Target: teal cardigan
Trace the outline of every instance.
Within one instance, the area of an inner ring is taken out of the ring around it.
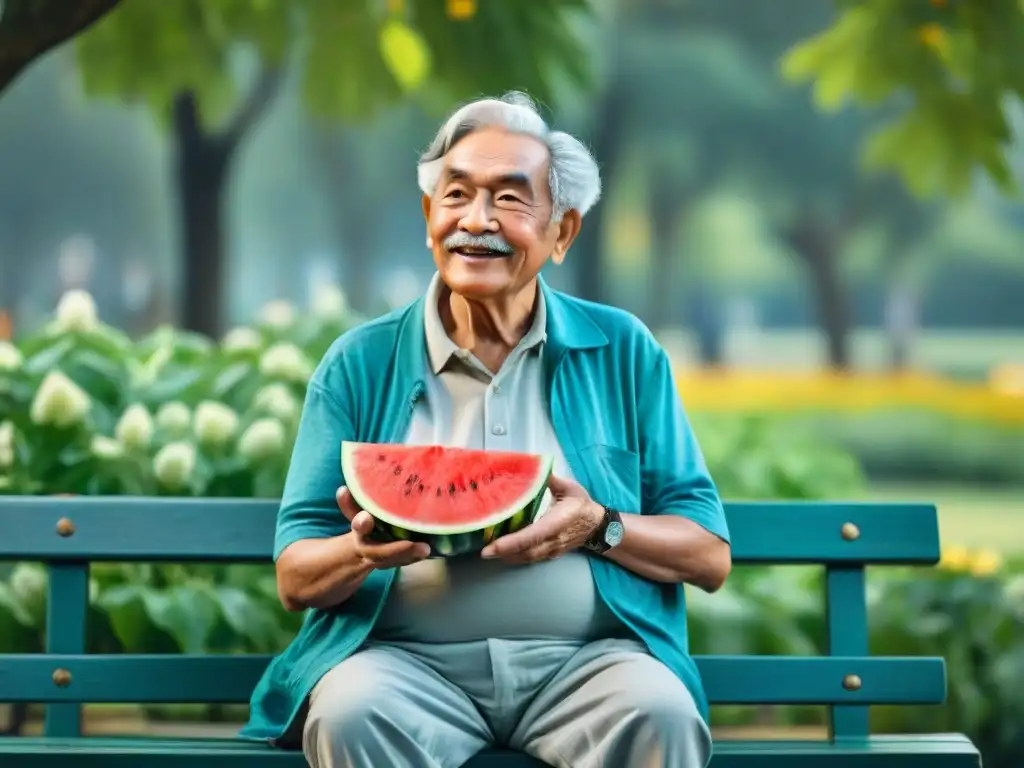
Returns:
[[[577,299],[551,289],[541,280],[548,313],[547,339],[543,351],[548,406],[554,429],[574,476],[598,502],[630,513],[684,515],[728,542],[728,530],[720,499],[681,405],[667,355],[640,321],[622,310]],[[348,332],[334,343],[311,378],[278,517],[274,556],[299,539],[337,536],[349,530],[335,503],[335,491],[344,484],[338,453],[342,441],[402,442],[417,399],[423,396],[428,368],[424,335],[424,308],[422,299]],[[252,695],[250,720],[240,733],[242,738],[273,741],[285,734],[317,680],[365,643],[395,577],[395,570],[373,571],[354,595],[336,609],[307,611],[302,629],[287,649],[273,660]],[[615,615],[688,687],[706,721],[707,702],[696,665],[688,652],[684,587],[647,580],[597,555],[590,560],[596,589]]]

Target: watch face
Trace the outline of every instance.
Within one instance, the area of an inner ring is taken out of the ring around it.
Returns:
[[[613,521],[608,524],[605,533],[605,541],[609,547],[614,547],[621,543],[624,536],[624,528],[621,522],[617,521]]]

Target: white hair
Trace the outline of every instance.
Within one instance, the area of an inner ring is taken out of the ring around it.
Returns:
[[[499,98],[486,98],[466,104],[447,118],[426,151],[421,155],[418,165],[418,184],[423,193],[431,196],[435,191],[442,171],[444,156],[464,137],[481,128],[498,127],[512,132],[533,136],[544,142],[550,152],[549,185],[553,208],[552,220],[559,221],[566,211],[574,209],[584,216],[598,200],[602,191],[599,168],[593,156],[584,144],[570,134],[551,130],[539,113],[532,99],[522,92],[510,92]]]

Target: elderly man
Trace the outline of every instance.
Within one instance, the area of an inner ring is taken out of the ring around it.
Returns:
[[[687,645],[684,582],[715,591],[730,572],[731,557],[722,505],[677,397],[669,359],[641,322],[623,311],[572,298],[549,288],[538,274],[549,260],[561,265],[600,191],[599,169],[583,143],[548,127],[526,96],[512,94],[467,104],[446,120],[418,166],[427,242],[438,270],[424,298],[345,334],[331,347],[311,379],[277,526],[275,555],[280,597],[290,610],[309,610],[299,636],[270,666],[253,696],[251,720],[241,735],[285,746],[301,743],[309,764],[321,768],[456,768],[489,744],[503,746],[565,768],[704,768],[711,754],[706,698]],[[553,507],[539,522],[495,541],[479,554],[448,561],[448,585],[414,601],[403,585],[429,555],[426,545],[409,542],[375,543],[368,537],[374,523],[345,490],[338,459],[341,440],[430,444],[554,454]]]

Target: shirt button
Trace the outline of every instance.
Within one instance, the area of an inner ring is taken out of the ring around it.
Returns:
[[[501,436],[505,434],[506,430],[504,426],[500,424],[497,424],[492,427],[492,432],[494,435]]]
[[[501,388],[499,384],[494,384],[492,388],[493,393],[496,394],[500,394],[501,392]]]

